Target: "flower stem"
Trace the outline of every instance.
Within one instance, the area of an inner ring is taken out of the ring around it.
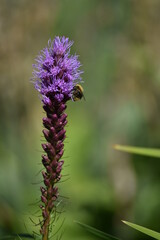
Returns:
[[[43,240],[48,240],[49,232],[50,217],[50,214],[49,214],[47,219],[44,220],[43,228],[42,239]]]

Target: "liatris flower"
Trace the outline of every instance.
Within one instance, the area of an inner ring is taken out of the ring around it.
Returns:
[[[80,64],[76,55],[72,56],[70,54],[70,48],[74,42],[69,41],[69,39],[64,37],[55,37],[54,41],[49,40],[48,45],[41,53],[36,60],[36,64],[34,64],[34,73],[33,71],[34,79],[34,83],[35,87],[41,95],[41,99],[43,104],[43,108],[46,112],[46,116],[43,120],[43,124],[45,128],[43,131],[44,136],[47,142],[47,143],[41,145],[45,153],[42,157],[42,162],[46,170],[42,172],[44,180],[44,185],[41,189],[41,196],[42,206],[40,206],[42,210],[43,223],[41,227],[42,240],[46,240],[48,239],[51,214],[55,209],[55,205],[59,194],[56,184],[61,178],[61,172],[64,161],[60,160],[63,154],[63,150],[64,146],[63,142],[66,136],[65,134],[66,132],[64,128],[67,123],[67,114],[63,112],[66,108],[66,102],[72,98],[73,90],[77,83],[81,81],[80,74],[83,72],[79,70]]]

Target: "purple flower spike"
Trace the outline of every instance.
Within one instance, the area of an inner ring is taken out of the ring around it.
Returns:
[[[71,98],[71,92],[76,83],[82,81],[80,76],[82,72],[78,69],[81,65],[76,55],[70,57],[70,48],[74,42],[69,41],[69,39],[64,37],[55,37],[54,41],[48,40],[48,47],[43,49],[40,55],[36,58],[36,64],[33,65],[34,69],[33,74],[34,78],[35,88],[39,91],[42,96],[42,100],[44,104],[51,105],[53,100],[59,102],[63,101],[65,102]]]
[[[36,64],[34,64],[33,78],[35,87],[41,95],[41,99],[43,104],[43,108],[46,113],[46,117],[43,118],[43,124],[44,128],[43,133],[47,143],[42,143],[42,147],[45,153],[42,156],[42,162],[46,170],[42,172],[44,182],[44,186],[41,189],[41,198],[42,204],[40,207],[42,210],[43,223],[41,227],[42,240],[48,240],[49,236],[49,229],[51,217],[51,213],[54,211],[59,194],[56,184],[61,178],[61,172],[63,165],[64,161],[60,160],[63,154],[64,142],[66,136],[66,132],[64,128],[67,123],[67,114],[64,112],[66,108],[66,102],[72,98],[72,92],[75,85],[81,81],[81,76],[82,71],[79,70],[80,64],[76,55],[72,56],[70,54],[70,48],[74,42],[69,41],[69,39],[64,37],[55,37],[52,43],[50,39],[48,42],[48,47],[42,50],[40,55],[36,58]]]

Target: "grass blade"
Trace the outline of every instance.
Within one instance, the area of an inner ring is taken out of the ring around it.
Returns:
[[[116,150],[120,150],[121,151],[135,154],[142,155],[150,157],[160,158],[160,149],[149,148],[145,148],[130,146],[119,145],[115,145],[112,147]]]
[[[156,232],[152,230],[141,226],[136,224],[125,221],[122,221],[122,222],[131,227],[145,234],[158,240],[160,240],[160,233]]]
[[[89,232],[95,235],[96,236],[100,237],[101,239],[112,240],[119,240],[118,238],[106,233],[92,227],[88,225],[81,223],[77,221],[74,222],[76,223],[85,229]]]
[[[18,237],[22,239],[22,238],[25,239],[34,239],[34,237],[30,234],[12,234],[10,235],[6,235],[0,236],[0,240],[12,240],[16,238],[14,237]]]

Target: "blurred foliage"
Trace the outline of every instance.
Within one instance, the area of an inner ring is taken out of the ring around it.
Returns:
[[[159,43],[160,35],[160,0],[120,0],[45,0],[0,0],[0,110],[1,114],[0,123],[0,226],[8,231],[25,232],[38,231],[39,227],[34,225],[30,218],[37,222],[39,213],[35,215],[40,195],[39,188],[40,184],[34,185],[30,183],[41,182],[41,175],[36,175],[42,168],[40,163],[41,159],[42,124],[43,110],[37,94],[29,80],[32,76],[32,65],[37,54],[46,45],[49,38],[54,38],[55,35],[64,35],[75,41],[72,51],[80,55],[84,72],[83,76],[86,101],[76,102],[70,102],[67,109],[68,117],[67,136],[64,159],[66,164],[64,175],[69,174],[70,179],[59,185],[63,196],[67,196],[71,199],[65,203],[66,213],[60,216],[61,222],[65,216],[65,222],[61,233],[65,228],[64,239],[80,239],[89,240],[94,238],[80,230],[72,221],[77,220],[124,239],[148,239],[135,232],[127,231],[120,220],[125,219],[153,229],[159,232],[160,186],[160,163],[159,159],[148,158],[117,152],[112,149],[113,144],[131,145],[154,148],[160,147],[160,126],[159,122],[160,114],[160,67],[160,47]],[[64,176],[64,180],[69,177]]]
[[[136,224],[125,221],[122,222],[136,230],[141,232],[155,239],[160,240],[160,233],[156,232],[152,230],[141,226]]]
[[[115,146],[114,144],[114,149],[121,151],[130,153],[135,154],[146,156],[156,158],[160,158],[160,149],[149,148],[145,148],[132,146],[128,146],[120,145],[116,144]]]
[[[111,235],[101,231],[97,229],[83,223],[77,222],[76,223],[87,231],[100,238],[100,239],[111,240],[120,240],[114,236]]]

